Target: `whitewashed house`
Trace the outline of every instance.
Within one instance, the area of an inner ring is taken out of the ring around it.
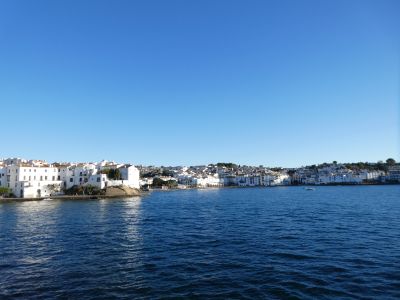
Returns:
[[[6,172],[6,167],[2,166],[0,166],[0,187],[7,187]]]
[[[394,182],[400,182],[400,166],[398,165],[394,166],[389,167],[387,179]]]
[[[45,167],[34,167],[27,165],[11,165],[6,167],[6,175],[7,187],[11,189],[12,193],[17,197],[26,198],[49,197],[48,196],[61,193],[63,185],[58,172],[58,169],[51,166]]]
[[[96,165],[92,164],[80,164],[73,166],[59,169],[61,170],[63,180],[65,180],[65,188],[68,189],[74,186],[78,186],[83,185],[89,182],[89,177],[92,175],[97,173]]]
[[[237,185],[243,187],[251,187],[260,186],[260,181],[261,183],[260,176],[256,175],[238,175],[236,179],[237,181]]]
[[[88,173],[88,176],[86,182],[85,179],[87,177],[84,177],[84,184],[94,186],[103,189],[107,187],[116,186],[127,186],[133,188],[139,189],[140,185],[139,170],[134,166],[129,164],[114,165],[106,167],[102,165],[99,171],[95,169]],[[100,173],[107,169],[118,169],[120,174],[121,179],[117,180],[108,178],[107,174]]]
[[[34,164],[27,163],[20,159],[8,159],[9,165],[2,164],[0,167],[0,185],[9,188],[16,197],[27,198],[39,198],[62,194],[64,190],[68,189],[75,186],[91,185],[102,189],[108,186],[118,186],[122,185],[139,189],[139,171],[134,165],[113,165],[119,169],[120,176],[120,180],[113,180],[108,178],[106,174],[101,173],[98,166],[94,164],[89,164],[61,165],[57,164],[53,165],[46,165],[39,161]]]

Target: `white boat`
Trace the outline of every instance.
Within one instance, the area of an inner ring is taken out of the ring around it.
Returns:
[[[305,191],[306,190],[314,191],[316,189],[312,187],[305,187]]]

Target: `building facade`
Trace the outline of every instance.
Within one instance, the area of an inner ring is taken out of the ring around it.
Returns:
[[[120,176],[118,179],[110,179],[107,175],[103,173],[104,169],[100,165],[92,164],[76,164],[64,165],[56,164],[52,165],[46,164],[35,164],[18,159],[10,159],[6,161],[0,166],[0,187],[7,187],[15,197],[24,198],[40,198],[63,194],[65,190],[67,190],[75,186],[86,186],[90,185],[102,189],[111,186],[128,186],[132,188],[139,188],[139,171],[134,165],[111,165],[108,169],[113,168],[118,169]]]

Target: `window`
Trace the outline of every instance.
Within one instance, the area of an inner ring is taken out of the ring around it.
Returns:
[[[47,181],[47,176],[45,176],[45,181]]]
[[[73,182],[73,178],[70,178],[70,182]]]
[[[52,176],[52,181],[55,181],[55,176]]]
[[[101,178],[99,176],[97,179],[97,182],[100,182]]]
[[[26,180],[26,176],[23,176],[23,180]]]
[[[82,182],[82,178],[80,178],[79,181]]]
[[[58,176],[57,179],[60,180],[60,176]]]
[[[43,176],[40,176],[40,181],[42,181],[43,180]]]

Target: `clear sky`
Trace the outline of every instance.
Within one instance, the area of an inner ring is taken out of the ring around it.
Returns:
[[[234,1],[230,0],[194,1],[110,1],[41,1],[0,0],[0,79],[1,129],[0,157],[19,157],[57,161],[94,161],[104,159],[156,165],[190,165],[221,161],[270,166],[297,166],[336,160],[340,162],[384,160],[390,156],[399,161],[400,40],[400,1],[374,0],[294,1]]]

